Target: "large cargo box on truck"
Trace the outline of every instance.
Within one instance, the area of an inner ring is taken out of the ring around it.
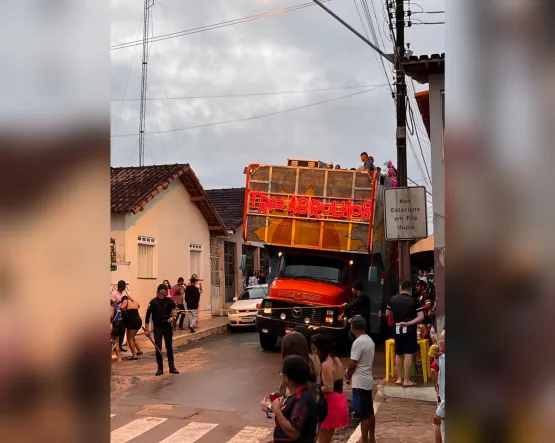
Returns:
[[[306,167],[295,167],[264,165],[250,165],[247,169],[244,234],[245,240],[251,242],[259,242],[275,246],[315,249],[326,251],[368,254],[372,244],[374,208],[374,202],[376,190],[376,176],[355,171]]]

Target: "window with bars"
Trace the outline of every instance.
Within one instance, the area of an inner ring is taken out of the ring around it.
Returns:
[[[196,274],[199,279],[201,278],[201,263],[202,245],[190,243],[190,275]]]
[[[211,241],[210,255],[211,269],[211,282],[212,286],[220,286],[220,246],[221,248],[220,241],[216,238],[212,238]]]
[[[143,236],[138,236],[138,260],[137,277],[151,279],[157,278],[157,266],[156,243],[156,238]]]

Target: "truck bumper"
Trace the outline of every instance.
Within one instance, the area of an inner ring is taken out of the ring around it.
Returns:
[[[256,321],[256,329],[259,334],[267,334],[276,337],[283,337],[291,330],[298,326],[302,326],[306,327],[314,333],[322,333],[333,337],[337,340],[349,339],[349,331],[348,327],[341,328],[315,325],[307,325],[302,322],[297,323],[288,321],[279,320],[263,316],[257,316]]]

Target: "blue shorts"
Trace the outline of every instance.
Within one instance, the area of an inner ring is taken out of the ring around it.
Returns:
[[[372,390],[366,390],[357,388],[353,388],[352,392],[353,410],[355,415],[361,420],[368,419],[374,415],[373,401],[372,394]]]

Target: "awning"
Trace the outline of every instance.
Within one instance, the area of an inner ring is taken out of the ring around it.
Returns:
[[[426,238],[415,243],[410,249],[410,254],[414,254],[422,252],[434,251],[434,235],[432,234]]]

